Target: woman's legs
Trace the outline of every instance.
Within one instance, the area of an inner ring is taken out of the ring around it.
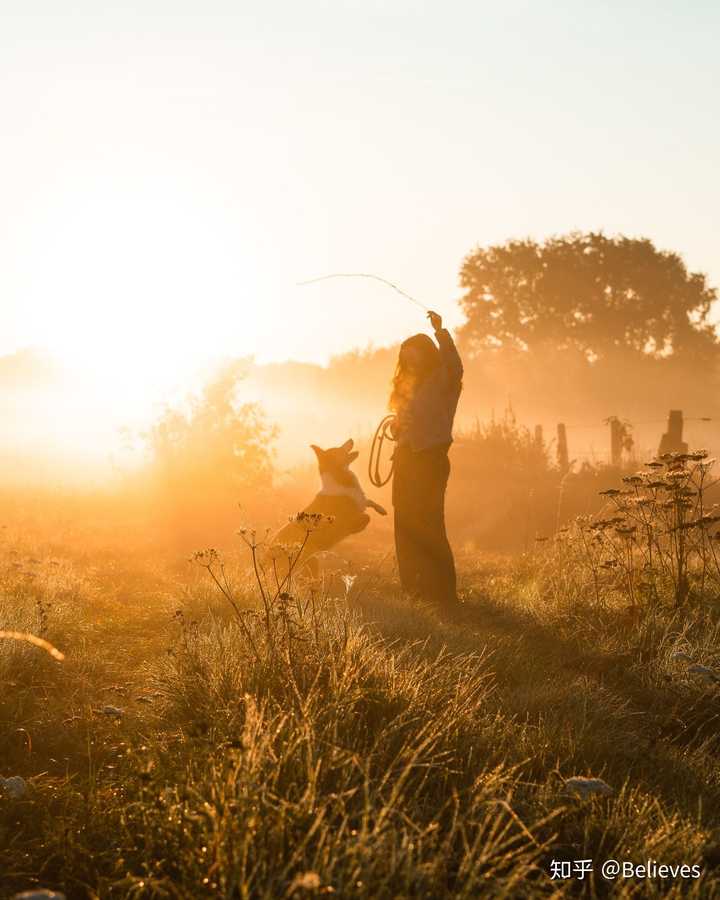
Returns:
[[[423,598],[440,605],[453,605],[456,601],[456,578],[454,562],[445,527],[444,510],[445,493],[450,469],[446,447],[438,447],[415,453],[405,448],[397,448],[393,489],[393,502],[395,509],[395,540],[400,579],[404,590],[420,594]]]
[[[451,605],[456,602],[456,574],[453,556],[447,536],[444,512],[445,494],[449,476],[450,466],[445,448],[434,448],[425,452],[426,456],[422,484],[418,486],[422,498],[420,546],[420,555],[422,562],[420,576],[420,590],[424,597],[441,606]]]
[[[410,450],[398,447],[395,453],[395,460],[392,490],[392,498],[394,509],[394,530],[396,555],[401,585],[404,591],[414,595],[419,592],[419,574],[422,563],[417,531],[417,524],[420,517],[417,486],[418,478],[417,462]]]

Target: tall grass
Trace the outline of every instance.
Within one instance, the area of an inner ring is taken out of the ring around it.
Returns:
[[[65,891],[70,898],[499,897],[642,895],[718,897],[714,868],[720,861],[720,789],[715,690],[675,658],[678,652],[713,667],[720,627],[708,611],[661,609],[629,625],[622,617],[628,602],[620,587],[597,604],[589,571],[571,560],[567,546],[551,542],[518,559],[467,557],[460,568],[469,621],[463,626],[442,624],[429,609],[405,603],[377,564],[349,579],[302,580],[256,583],[247,549],[228,558],[201,557],[215,572],[149,558],[143,566],[117,548],[101,572],[60,557],[52,567],[38,546],[40,579],[25,579],[23,541],[0,556],[4,593],[0,624],[9,630],[40,630],[67,653],[62,667],[44,655],[0,644],[0,744],[3,776],[21,773],[32,787],[24,799],[0,798],[0,893],[41,885]],[[604,858],[701,865],[702,878],[686,882],[626,883],[612,890],[596,870]],[[584,882],[551,880],[552,860],[594,859],[597,868]],[[613,790],[611,796],[572,798],[563,783],[576,774],[603,778]]]

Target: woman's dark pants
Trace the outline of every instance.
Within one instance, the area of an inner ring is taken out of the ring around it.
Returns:
[[[407,447],[397,447],[395,451],[392,495],[394,510],[395,544],[401,584],[405,591],[442,606],[452,606],[457,602],[455,564],[445,529],[444,500],[450,469],[447,444],[415,452]]]

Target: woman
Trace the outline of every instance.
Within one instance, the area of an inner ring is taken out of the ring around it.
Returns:
[[[441,315],[429,311],[428,317],[434,330],[438,346],[426,334],[416,334],[401,344],[389,407],[395,412],[393,432],[397,445],[394,456],[393,502],[396,552],[403,590],[451,610],[457,603],[455,566],[445,527],[444,514],[444,498],[450,470],[448,452],[452,439],[452,426],[462,385],[463,366],[451,336],[442,326]]]

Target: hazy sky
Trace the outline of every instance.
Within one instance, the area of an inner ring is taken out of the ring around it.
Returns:
[[[216,353],[319,360],[353,346],[392,341],[423,326],[422,315],[409,303],[376,284],[341,282],[297,289],[297,280],[336,271],[369,271],[391,279],[457,324],[457,270],[473,245],[585,228],[648,236],[720,282],[716,221],[720,207],[720,122],[718,116],[720,4],[708,2],[627,2],[474,2],[166,0],[0,0],[0,353],[29,345],[46,346],[120,386],[168,383]]]

